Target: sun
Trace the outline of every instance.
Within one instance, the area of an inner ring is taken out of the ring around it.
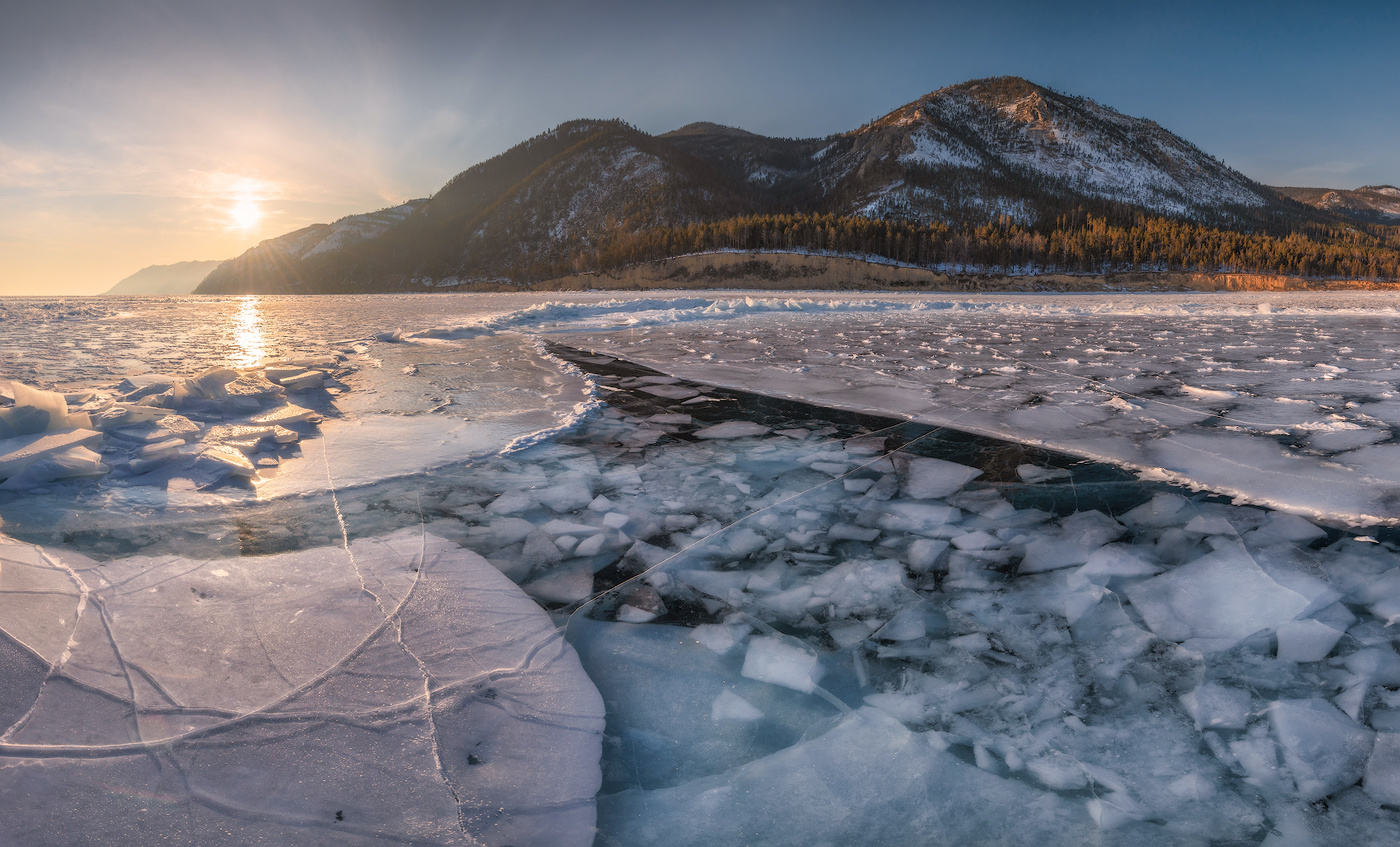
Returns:
[[[250,197],[244,197],[236,202],[229,213],[234,228],[245,230],[251,230],[257,227],[263,217],[263,211],[257,199]]]

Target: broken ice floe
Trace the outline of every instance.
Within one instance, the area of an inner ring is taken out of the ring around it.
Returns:
[[[1400,481],[1400,448],[1390,443],[1400,417],[1391,336],[1392,305],[1380,297],[1292,298],[1287,308],[1261,314],[1252,295],[1172,296],[1157,298],[1098,296],[1071,301],[1040,297],[838,298],[738,298],[696,302],[677,299],[669,311],[653,300],[636,300],[625,335],[599,319],[626,310],[625,301],[588,308],[555,304],[496,321],[517,326],[537,321],[565,343],[663,369],[669,375],[861,412],[892,415],[1043,446],[1094,460],[1113,462],[1187,485],[1328,521],[1357,525],[1400,524],[1391,493]]]
[[[781,791],[799,760],[823,772],[838,766],[822,745],[863,724],[851,715],[877,709],[927,746],[917,767],[947,771],[949,760],[983,776],[950,789],[962,809],[981,809],[997,791],[1023,792],[1053,814],[1027,826],[1045,843],[1175,843],[1258,839],[1285,816],[1367,838],[1396,823],[1383,806],[1389,770],[1383,756],[1367,782],[1371,721],[1389,727],[1387,699],[1400,699],[1400,657],[1378,616],[1400,557],[1388,547],[1366,546],[1293,516],[1137,485],[1136,504],[1056,511],[1016,505],[1046,490],[1083,498],[1094,488],[1063,473],[996,475],[916,452],[885,455],[881,436],[811,438],[766,432],[720,440],[696,438],[710,423],[674,424],[648,447],[629,447],[631,431],[655,424],[616,394],[626,410],[587,423],[562,445],[516,455],[512,467],[481,466],[482,505],[461,515],[481,527],[463,538],[501,568],[542,589],[564,573],[576,588],[547,602],[573,609],[585,571],[595,571],[594,592],[620,585],[573,616],[568,632],[610,704],[609,731],[619,746],[606,748],[599,829],[614,843],[643,843],[680,817],[720,827],[782,813],[769,832],[774,843],[810,843],[822,810]],[[589,505],[569,513],[544,505],[536,492],[554,485],[595,494]],[[887,806],[865,795],[845,805],[854,832],[877,824]],[[915,819],[938,805],[924,793],[902,795],[892,787],[882,795]],[[1352,811],[1319,824],[1308,804],[1319,791]],[[557,542],[558,560],[524,552],[530,527]],[[1330,726],[1321,745],[1302,744],[1297,726]],[[871,754],[843,753],[840,768],[876,767]],[[641,593],[660,599],[644,617],[630,599]],[[820,462],[845,463],[842,477],[813,469]],[[604,523],[604,514],[625,515],[624,530]],[[508,519],[522,524],[508,535],[496,528]],[[578,538],[598,540],[579,556]]]

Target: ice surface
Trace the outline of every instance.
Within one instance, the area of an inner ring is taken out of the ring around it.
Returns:
[[[597,692],[545,614],[483,559],[442,540],[411,529],[349,545],[261,557],[203,560],[139,557],[101,563],[0,538],[0,626],[5,642],[45,663],[47,675],[12,680],[5,697],[27,696],[31,703],[0,737],[0,805],[10,811],[0,823],[8,843],[67,843],[101,819],[106,843],[242,843],[296,832],[295,843],[365,843],[383,838],[430,843],[591,844],[603,711]]]
[[[1391,433],[1396,382],[1388,362],[1392,305],[1381,296],[1269,296],[1271,312],[1258,312],[1263,295],[1165,295],[1160,297],[896,296],[849,298],[804,295],[802,299],[755,298],[654,300],[548,307],[502,321],[513,326],[533,321],[563,335],[571,345],[639,362],[707,383],[860,411],[879,412],[1047,446],[1089,458],[1109,460],[1292,512],[1364,525],[1399,521],[1385,498],[1400,465],[1385,458]],[[627,334],[608,331],[618,313],[631,308]],[[1349,457],[1345,451],[1357,447],[1379,452]],[[1343,326],[1348,347],[1333,342]],[[1280,448],[1278,438],[1288,438],[1295,449]]]
[[[74,833],[65,802],[114,821],[112,843],[145,843],[137,809],[186,810],[174,842],[223,827],[227,843],[464,842],[469,832],[495,843],[528,843],[550,826],[592,841],[585,815],[595,790],[567,763],[602,754],[597,843],[1169,843],[1393,843],[1400,835],[1391,789],[1400,682],[1393,624],[1400,612],[1400,558],[1388,528],[1357,541],[1338,525],[1393,521],[1395,397],[1388,304],[1279,297],[1265,316],[1250,297],[814,297],[580,296],[544,306],[520,297],[330,300],[313,316],[263,298],[264,349],[235,360],[204,338],[176,302],[81,318],[89,334],[70,353],[11,358],[28,384],[60,387],[69,424],[84,415],[102,440],[58,460],[112,467],[101,480],[61,479],[36,460],[0,498],[6,526],[51,544],[7,547],[0,562],[3,742],[9,839]],[[562,667],[539,603],[562,625],[607,708],[572,708],[574,693],[544,692],[564,718],[517,712],[518,668]],[[382,563],[411,561],[425,524],[439,562],[474,561],[500,593]],[[529,638],[497,640],[470,606],[510,596],[523,605],[495,634],[535,619]],[[813,409],[782,397],[1009,437],[1006,444]],[[613,356],[578,355],[588,378],[545,351],[545,338],[652,362],[672,373],[643,373]],[[480,643],[515,655],[480,658],[496,681],[483,691],[459,645]],[[546,811],[499,819],[504,796]],[[1096,456],[1146,477],[1076,461]]]

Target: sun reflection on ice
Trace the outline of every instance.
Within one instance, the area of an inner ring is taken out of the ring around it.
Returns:
[[[260,363],[267,356],[262,329],[262,319],[259,307],[259,298],[255,296],[244,296],[241,307],[233,322],[233,339],[238,349],[233,352],[233,363],[236,368],[250,368]]]

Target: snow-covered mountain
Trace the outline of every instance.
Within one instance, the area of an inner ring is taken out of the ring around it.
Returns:
[[[1349,219],[1364,223],[1400,224],[1400,188],[1389,185],[1365,186],[1352,190],[1294,187],[1274,187],[1278,193],[1312,207],[1334,213]]]
[[[956,213],[959,202],[1033,223],[1035,205],[1026,203],[1026,194],[1074,195],[1134,206],[1163,215],[1209,214],[1233,207],[1263,207],[1270,201],[1263,188],[1150,120],[1128,117],[1091,100],[1064,95],[1015,77],[975,81],[941,89],[850,135],[851,147],[833,158],[858,177],[852,181],[865,205],[851,210],[874,216],[895,215],[923,216]],[[967,172],[978,191],[950,191],[947,187]]]
[[[568,122],[460,174],[429,200],[305,229],[265,242],[210,274],[200,292],[273,291],[348,292],[505,285],[556,276],[608,255],[609,248],[626,241],[629,250],[664,239],[664,231],[751,214],[828,214],[971,226],[1001,219],[1034,228],[1093,215],[1163,215],[1223,227],[1249,225],[1279,211],[1280,197],[1150,120],[1129,117],[1087,99],[1065,95],[1012,76],[945,87],[856,130],[819,139],[770,138],[713,123],[697,123],[654,137],[617,120]],[[1313,214],[1295,204],[1292,215]]]

